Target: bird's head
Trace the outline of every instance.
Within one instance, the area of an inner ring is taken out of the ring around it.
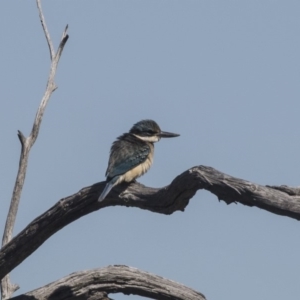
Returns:
[[[180,136],[178,134],[162,131],[159,126],[155,121],[151,120],[143,120],[133,125],[129,132],[141,140],[154,143],[160,140],[160,138],[168,138]]]

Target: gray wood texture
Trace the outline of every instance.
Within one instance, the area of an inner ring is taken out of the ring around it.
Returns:
[[[179,283],[130,267],[118,265],[119,266],[110,266],[103,268],[73,273],[66,277],[23,295],[11,298],[15,300],[42,299],[65,300],[75,299],[102,300],[110,299],[106,294],[115,293],[122,293],[128,295],[139,295],[153,299],[166,300],[206,300],[204,295],[189,288]]]
[[[99,203],[97,199],[105,185],[105,181],[82,189],[78,192],[68,197],[61,199],[52,207],[34,220],[23,230],[1,249],[0,254],[0,279],[12,270],[44,243],[48,238],[65,226],[85,215],[105,207],[117,205],[131,207],[136,207],[154,212],[168,215],[176,211],[184,211],[190,200],[195,194],[197,190],[204,189],[216,195],[219,200],[224,200],[227,204],[234,203],[240,203],[249,206],[255,206],[276,214],[290,217],[299,220],[300,218],[300,197],[296,195],[290,195],[280,190],[276,187],[263,186],[230,176],[223,173],[210,167],[202,166],[198,166],[190,169],[175,178],[170,185],[160,189],[150,188],[136,182],[130,183],[125,183],[115,187],[103,202]]]

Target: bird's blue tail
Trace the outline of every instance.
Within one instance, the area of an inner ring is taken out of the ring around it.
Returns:
[[[103,191],[99,197],[98,200],[98,202],[102,202],[110,191],[114,185],[114,183],[110,182],[108,182],[105,187]]]
[[[116,176],[114,177],[108,182],[107,183],[102,193],[101,194],[98,199],[98,202],[102,202],[113,187],[117,182],[120,176]]]

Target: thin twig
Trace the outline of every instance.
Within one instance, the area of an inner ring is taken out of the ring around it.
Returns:
[[[40,0],[36,0],[37,5],[39,13],[39,16],[43,30],[45,34],[46,39],[48,44],[50,55],[50,57],[51,61],[52,61],[55,55],[55,53],[53,45],[51,40],[50,35],[48,31],[44,16],[42,12],[42,9]]]
[[[67,33],[68,27],[68,25],[66,25],[65,29],[62,35],[61,41],[59,45],[58,49],[56,53],[55,60],[57,60],[57,64],[61,56],[61,54],[67,41],[69,37]]]
[[[2,243],[2,247],[8,243],[12,238],[13,231],[18,209],[20,198],[26,175],[27,166],[30,150],[37,138],[45,109],[50,98],[55,89],[57,88],[54,81],[58,63],[64,47],[68,39],[68,36],[66,32],[67,26],[63,33],[63,38],[59,46],[57,53],[55,53],[49,32],[48,32],[41,6],[40,0],[36,0],[39,13],[39,16],[42,26],[49,48],[51,60],[51,65],[46,90],[36,114],[31,133],[27,138],[23,135],[21,131],[18,131],[18,137],[22,146],[19,163],[19,167],[8,214],[3,235]],[[1,288],[2,300],[10,298],[11,296],[18,287],[10,282],[8,275],[1,282]]]
[[[22,147],[24,147],[26,142],[26,139],[22,132],[19,130],[18,131],[18,137],[21,143]]]

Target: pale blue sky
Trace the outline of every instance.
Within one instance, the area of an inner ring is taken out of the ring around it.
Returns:
[[[276,184],[299,185],[300,153],[299,117],[300,105],[300,1],[291,1],[74,1],[43,1],[43,9],[54,44],[58,45],[64,26],[69,23],[70,38],[61,59],[56,78],[58,89],[53,95],[46,110],[39,137],[31,152],[27,176],[19,210],[15,233],[62,198],[104,179],[110,147],[115,138],[141,119],[148,118],[156,120],[163,130],[180,133],[179,138],[162,141],[156,145],[154,166],[139,181],[148,186],[161,187],[170,183],[177,175],[196,165],[207,165],[234,176],[262,184]],[[132,208],[116,207],[106,208],[86,216],[63,229],[47,241],[31,256],[12,272],[12,279],[21,286],[18,294],[34,289],[76,271],[116,264],[126,264],[180,282],[205,294],[208,300],[299,299],[300,289],[299,279],[300,227],[299,222],[254,208],[233,204],[228,206],[206,191],[200,191],[194,197],[185,211],[166,216]],[[35,1],[2,1],[0,8],[1,63],[0,116],[1,153],[0,160],[1,197],[0,225],[2,231],[17,170],[20,148],[16,133],[18,129],[28,134],[45,88],[49,65],[49,52],[39,21]],[[129,299],[119,294],[110,296],[116,300]]]

